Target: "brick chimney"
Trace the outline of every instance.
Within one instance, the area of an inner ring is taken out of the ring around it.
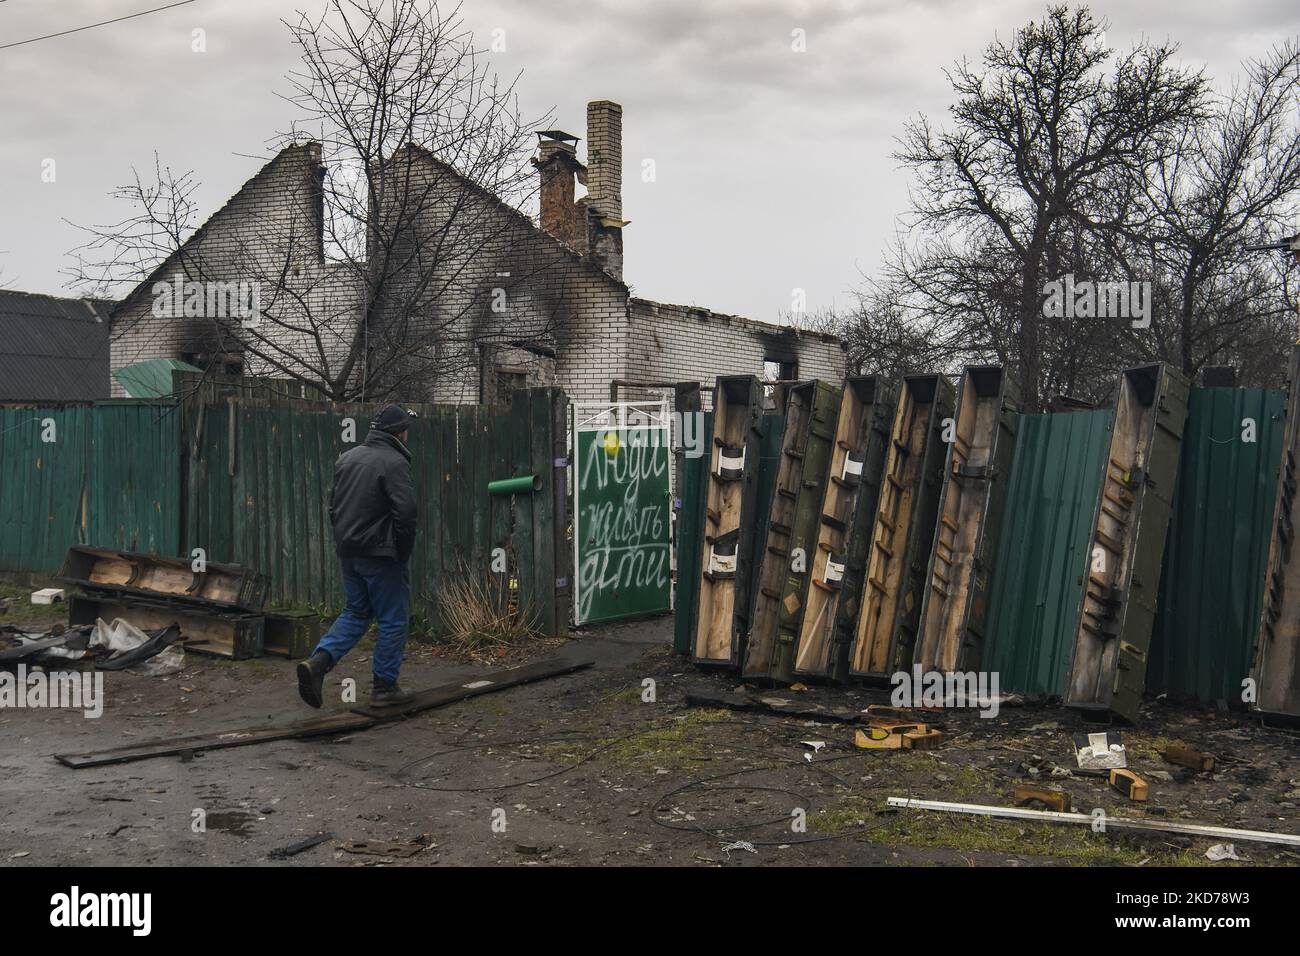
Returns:
[[[540,225],[544,231],[582,254],[586,254],[588,233],[584,207],[574,202],[575,181],[584,182],[586,169],[576,158],[576,137],[559,130],[539,131],[538,156],[531,161],[540,174]]]
[[[622,229],[627,224],[622,217],[621,183],[622,179],[622,150],[621,141],[622,107],[611,100],[589,102],[587,109],[587,165],[586,174],[587,244],[588,254],[608,272],[621,280],[623,269],[623,252]]]

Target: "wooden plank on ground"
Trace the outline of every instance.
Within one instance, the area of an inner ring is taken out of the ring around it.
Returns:
[[[74,769],[80,769],[181,754],[243,746],[280,740],[349,732],[364,729],[378,723],[375,719],[349,712],[344,712],[278,726],[242,728],[208,734],[171,738],[128,745],[101,751],[55,755],[59,762]]]
[[[831,720],[848,723],[867,723],[870,719],[867,714],[849,707],[828,707],[813,703],[791,700],[791,695],[776,691],[758,696],[739,693],[720,693],[704,690],[686,692],[685,701],[688,707],[697,707],[766,713],[781,716],[814,719]],[[876,692],[884,701],[888,699],[889,691],[883,690]]]
[[[373,709],[358,706],[346,712],[331,714],[279,726],[239,728],[207,734],[157,740],[98,751],[55,755],[57,760],[70,768],[79,769],[195,752],[244,746],[281,740],[353,732],[396,720],[427,710],[527,683],[571,673],[591,667],[593,660],[575,662],[544,661],[488,673],[465,681],[449,684],[418,692],[410,705],[398,708]]]
[[[588,660],[575,663],[544,661],[493,672],[472,678],[462,683],[449,684],[416,693],[414,702],[406,706],[377,709],[361,706],[353,707],[351,712],[384,720],[392,720],[466,699],[536,681],[575,672],[593,666],[594,661]]]

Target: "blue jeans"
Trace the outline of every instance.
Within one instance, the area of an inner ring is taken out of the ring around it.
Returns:
[[[395,559],[375,558],[341,558],[341,568],[347,605],[314,650],[327,653],[332,667],[357,644],[373,620],[377,619],[379,634],[373,656],[373,672],[375,680],[392,683],[397,681],[409,632],[410,583],[408,565]]]

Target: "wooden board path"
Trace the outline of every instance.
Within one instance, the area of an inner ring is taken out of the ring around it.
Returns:
[[[280,740],[354,732],[460,701],[528,683],[576,672],[592,666],[594,661],[587,660],[574,663],[545,661],[488,673],[477,677],[417,692],[412,703],[404,706],[380,709],[358,706],[346,711],[280,725],[237,728],[200,735],[168,738],[98,751],[54,755],[59,762],[73,770],[218,749],[246,746]]]

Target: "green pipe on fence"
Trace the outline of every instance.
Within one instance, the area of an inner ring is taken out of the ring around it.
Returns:
[[[490,494],[498,494],[503,495],[537,491],[541,489],[541,477],[537,475],[526,476],[492,481],[488,482],[488,490]]]

